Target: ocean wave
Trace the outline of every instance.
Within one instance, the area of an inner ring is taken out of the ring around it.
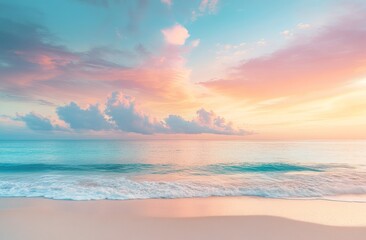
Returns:
[[[201,168],[203,170],[213,173],[217,173],[221,174],[226,173],[230,174],[231,173],[260,172],[293,172],[310,171],[319,172],[325,170],[329,166],[317,164],[312,166],[298,164],[282,163],[274,162],[272,163],[247,163],[225,164],[220,164],[208,165]]]
[[[366,172],[343,168],[340,170],[334,169],[330,171],[302,172],[295,174],[288,174],[288,172],[279,172],[272,174],[242,173],[238,175],[208,176],[189,177],[167,180],[155,180],[147,178],[138,178],[109,174],[71,174],[49,173],[41,175],[37,174],[4,174],[0,176],[0,197],[42,197],[54,199],[75,200],[90,200],[113,199],[123,200],[130,199],[171,198],[181,198],[223,196],[253,196],[271,198],[303,198],[307,199],[318,198],[330,198],[334,196],[357,195],[366,194]]]
[[[0,172],[51,172],[55,171],[70,172],[108,172],[125,173],[129,173],[155,170],[169,168],[169,164],[162,164],[158,165],[150,164],[135,163],[123,164],[78,164],[80,165],[72,164],[46,164],[40,163],[34,164],[4,163],[0,163]]]
[[[165,174],[179,172],[194,172],[204,174],[230,174],[252,172],[261,172],[265,173],[270,172],[300,172],[304,171],[321,172],[331,167],[335,167],[337,165],[327,165],[321,164],[307,165],[275,162],[274,162],[272,163],[241,163],[219,164],[202,165],[192,166],[186,166],[171,164],[155,164],[135,163],[113,164],[49,164],[39,163],[33,164],[11,163],[0,163],[0,172],[6,173],[7,172],[13,173],[20,172],[82,172],[127,173],[137,173],[141,172],[148,173]]]

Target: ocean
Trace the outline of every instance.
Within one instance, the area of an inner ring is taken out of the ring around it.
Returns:
[[[94,200],[107,199],[116,200],[166,198],[185,198],[219,196],[252,196],[270,198],[303,199],[323,199],[343,201],[359,201],[366,202],[366,141],[271,142],[180,140],[131,141],[103,140],[68,140],[46,141],[0,141],[0,197],[38,197],[69,200]]]

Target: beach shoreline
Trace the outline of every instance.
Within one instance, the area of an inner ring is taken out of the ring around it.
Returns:
[[[366,234],[366,203],[329,201],[323,200],[291,200],[248,197],[211,197],[205,198],[130,200],[73,201],[30,198],[6,198],[0,199],[0,238],[9,240],[24,239],[144,239],[245,239],[290,239],[350,239],[354,240],[363,239]]]

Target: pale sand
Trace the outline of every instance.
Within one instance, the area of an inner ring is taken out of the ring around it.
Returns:
[[[241,198],[218,198],[159,200],[102,201],[64,201],[40,199],[0,199],[0,239],[9,240],[18,239],[41,240],[45,239],[56,240],[90,240],[99,239],[103,240],[122,239],[219,239],[245,239],[254,240],[258,239],[305,240],[366,240],[366,204],[315,200],[284,200],[240,197]]]

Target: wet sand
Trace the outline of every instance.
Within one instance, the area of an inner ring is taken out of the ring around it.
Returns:
[[[119,201],[72,201],[16,198],[0,199],[0,239],[14,240],[23,239],[37,240],[50,239],[86,240],[101,239],[109,240],[120,239],[265,239],[303,239],[364,240],[366,235],[366,203],[357,203],[315,200],[285,200],[241,197],[237,198],[224,197],[220,198],[139,200]]]

